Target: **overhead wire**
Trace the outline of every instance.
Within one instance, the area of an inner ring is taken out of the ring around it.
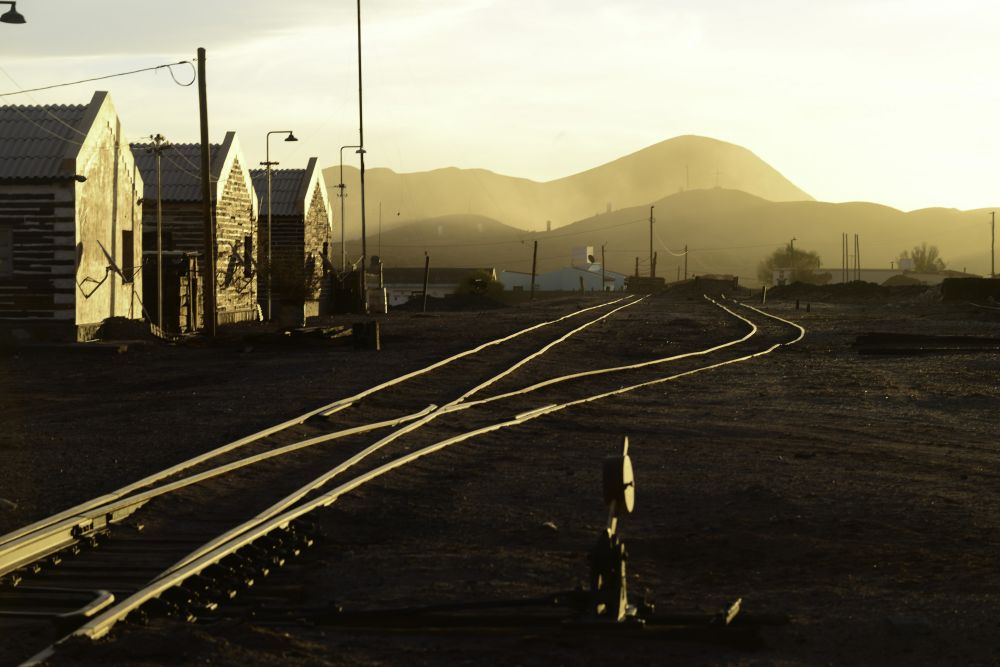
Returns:
[[[104,76],[29,89],[23,89],[19,83],[0,65],[0,70],[19,90],[0,94],[1,98],[21,94],[27,94],[37,107],[58,123],[86,139],[87,133],[68,123],[50,110],[48,105],[40,104],[30,96],[30,93],[89,82],[167,68],[176,84],[186,87],[192,85],[197,78],[192,59],[153,67],[112,74]],[[44,126],[17,105],[8,105],[24,119],[45,133],[63,142],[77,146],[83,146],[83,142],[60,134]],[[187,63],[195,74],[191,82],[185,83],[178,80],[173,72],[172,67]],[[98,150],[106,150],[110,147],[100,146]]]
[[[49,116],[62,125],[85,138],[87,134],[78,128],[66,122],[61,118],[53,113],[44,105],[37,104],[37,100],[29,96],[29,98]],[[7,70],[0,66],[0,70],[19,90],[22,86],[11,76]],[[37,126],[42,127],[16,106],[11,107],[25,118]]]
[[[130,75],[149,71],[153,71],[165,68],[171,73],[171,77],[177,85],[186,87],[191,85],[198,79],[194,65],[195,60],[191,59],[145,68],[95,77],[74,81],[48,85],[30,89],[20,89],[16,91],[5,93],[0,93],[0,97],[5,97],[42,91],[112,78]],[[187,83],[178,81],[171,68],[175,66],[183,65],[185,64],[189,65],[194,73],[192,80]]]

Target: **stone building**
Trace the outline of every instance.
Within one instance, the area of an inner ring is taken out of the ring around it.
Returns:
[[[143,180],[134,163],[120,120],[107,92],[98,91],[87,105],[0,106],[0,328],[5,336],[87,340],[94,336],[104,320],[113,317],[142,319],[141,249]]]
[[[216,237],[215,276],[217,323],[221,325],[259,319],[256,282],[257,226],[258,202],[244,157],[235,132],[228,132],[222,144],[211,144],[212,211]],[[202,327],[202,298],[199,269],[205,244],[200,175],[201,144],[172,144],[162,149],[160,163],[160,199],[162,206],[161,252],[164,253],[164,330],[185,332]],[[156,285],[157,239],[156,226],[158,201],[156,156],[151,144],[132,144],[132,151],[145,183],[143,215],[143,255],[147,310],[155,320],[157,293]]]
[[[299,320],[320,314],[320,303],[328,287],[326,279],[331,268],[330,252],[333,216],[318,158],[309,158],[306,169],[271,169],[271,253],[274,272],[271,276],[271,306],[274,319]],[[258,292],[262,309],[267,315],[268,303],[268,191],[266,170],[252,170],[252,178],[260,204],[258,223],[258,265],[262,268],[258,275]]]

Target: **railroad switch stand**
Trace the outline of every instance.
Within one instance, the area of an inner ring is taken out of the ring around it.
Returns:
[[[317,609],[296,612],[296,617],[320,625],[406,629],[439,629],[504,628],[520,631],[547,628],[555,632],[606,632],[612,635],[641,631],[643,636],[722,644],[751,648],[760,646],[758,626],[788,623],[784,615],[748,615],[741,612],[742,599],[728,603],[717,613],[656,613],[653,606],[641,598],[630,601],[627,589],[627,548],[618,530],[620,518],[633,511],[635,500],[635,483],[628,440],[625,436],[620,455],[607,458],[603,463],[603,498],[608,511],[607,525],[600,532],[588,555],[590,570],[590,588],[552,593],[538,597],[501,600],[481,600],[405,608],[351,611],[332,603]]]
[[[636,606],[629,604],[627,590],[626,565],[628,556],[626,547],[617,530],[620,515],[630,513],[634,509],[635,486],[632,464],[628,452],[628,436],[624,438],[621,456],[607,458],[603,465],[603,496],[608,509],[608,520],[606,528],[602,530],[589,554],[591,577],[591,620],[619,623],[627,621],[642,623]]]

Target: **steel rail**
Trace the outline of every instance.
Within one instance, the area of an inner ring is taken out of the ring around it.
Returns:
[[[610,317],[619,311],[642,302],[643,298],[629,302],[575,328],[543,346],[492,377],[482,382],[453,400],[380,439],[321,475],[312,481],[245,522],[203,545],[167,570],[160,576],[166,576],[213,549],[219,544],[231,539],[242,530],[248,530],[263,521],[288,509],[314,491],[323,487],[332,479],[353,467],[363,460],[401,437],[426,425],[444,414],[451,412],[453,407],[461,404],[470,396],[502,379],[519,368],[540,356],[579,332]]]
[[[1000,311],[1000,307],[982,304],[977,303],[970,301],[967,304],[980,309],[995,311]]]
[[[69,636],[97,639],[107,634],[117,622],[146,602],[217,562],[223,558],[274,530],[287,527],[291,522],[319,508],[331,505],[341,496],[391,471],[450,446],[493,431],[520,425],[532,420],[583,404],[601,400],[737,363],[749,361],[771,353],[801,340],[805,331],[801,326],[760,311],[764,315],[798,328],[800,332],[796,339],[776,343],[760,351],[687,370],[682,372],[563,403],[544,406],[518,415],[511,419],[489,425],[445,439],[399,457],[352,479],[327,492],[283,513],[272,516],[248,530],[242,532],[163,577],[156,579],[149,585],[83,625]],[[52,655],[54,644],[25,664],[35,664]]]
[[[736,301],[727,297],[723,297],[731,301],[756,312],[762,315],[773,319],[790,326],[799,330],[799,334],[795,339],[783,344],[786,345],[790,345],[798,342],[804,338],[806,331],[801,325],[768,312],[743,302]]]
[[[552,325],[590,311],[616,304],[632,297],[624,297],[601,304],[578,310],[563,316],[534,325],[500,338],[495,339],[446,358],[422,368],[381,383],[349,397],[342,398],[285,421],[191,458],[145,477],[118,489],[12,531],[0,537],[0,558],[6,545],[31,533],[35,533],[47,527],[70,520],[96,507],[105,505],[134,492],[190,468],[301,423],[318,415],[329,416],[370,395],[432,371],[465,357],[475,354],[490,347],[504,343],[543,327]]]
[[[367,424],[317,436],[235,461],[132,495],[126,496],[25,535],[4,545],[0,550],[0,576],[43,558],[77,542],[80,536],[98,531],[129,516],[150,500],[177,490],[239,469],[266,460],[330,441],[385,428],[389,428],[417,419],[430,412],[437,407],[432,405],[419,412],[388,420]]]
[[[523,388],[518,390],[514,390],[475,401],[463,403],[463,408],[470,408],[523,394],[557,384],[586,377],[639,369],[651,366],[658,365],[696,356],[703,356],[722,349],[747,341],[757,333],[757,327],[751,322],[742,318],[725,306],[718,303],[706,295],[702,296],[726,312],[748,323],[750,327],[748,333],[741,337],[707,348],[633,364],[589,370],[548,379]]]

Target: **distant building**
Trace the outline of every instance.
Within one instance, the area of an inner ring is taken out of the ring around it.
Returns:
[[[420,298],[423,292],[424,270],[423,266],[413,268],[383,268],[382,273],[389,307],[397,306],[407,302],[412,298]],[[457,293],[464,282],[477,275],[486,274],[490,280],[497,281],[498,275],[494,268],[430,268],[427,290],[428,297],[443,298]]]
[[[565,267],[535,276],[535,289],[541,291],[602,291],[602,272],[599,264],[592,264],[589,269],[573,267]],[[531,274],[517,271],[500,271],[498,278],[506,290],[531,291]],[[605,291],[622,291],[625,287],[626,275],[605,270],[603,287]]]
[[[107,92],[96,92],[88,105],[0,106],[0,327],[17,335],[75,340],[91,339],[107,317],[142,319],[141,235],[143,178],[136,169],[120,121]]]
[[[222,144],[211,144],[212,211],[216,237],[215,278],[218,325],[259,319],[256,285],[258,236],[257,231],[258,203],[247,165],[235,133],[228,131]],[[204,231],[200,172],[201,144],[173,144],[163,150],[161,159],[162,239],[163,249],[173,254],[176,262],[170,272],[164,271],[164,328],[169,331],[187,331],[202,327],[202,298],[199,268],[204,248]],[[149,144],[132,144],[132,152],[145,183],[143,215],[144,275],[146,279],[146,309],[155,318],[156,231],[157,189],[156,158]]]
[[[310,157],[305,169],[284,169],[271,171],[271,251],[274,266],[272,306],[277,318],[279,307],[290,308],[296,311],[294,317],[299,320],[320,314],[320,296],[325,287],[324,280],[332,266],[330,254],[333,215],[318,160]],[[266,310],[267,297],[268,191],[266,170],[256,169],[251,172],[260,207],[257,229],[258,246],[257,265],[264,268],[257,273],[257,288],[261,307]]]
[[[596,264],[596,260],[594,254],[594,246],[577,246],[572,248],[571,259],[571,266],[577,268],[588,269]]]

